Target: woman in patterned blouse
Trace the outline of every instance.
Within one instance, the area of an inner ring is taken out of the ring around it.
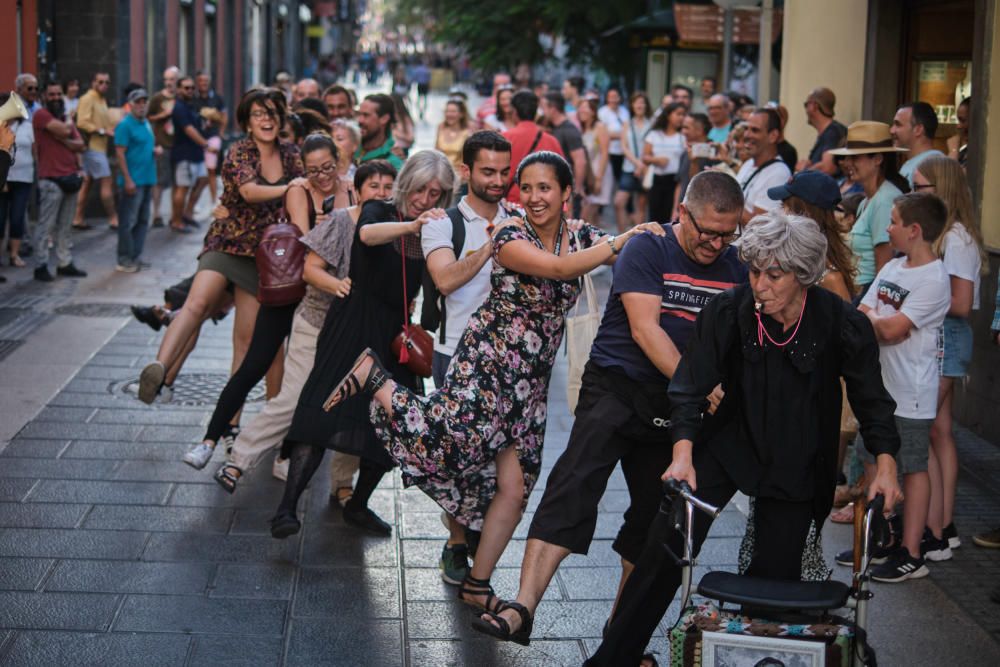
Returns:
[[[232,292],[236,311],[233,338],[233,369],[239,368],[251,338],[259,305],[256,299],[258,278],[254,255],[265,228],[275,220],[283,198],[290,186],[303,176],[302,160],[296,145],[278,140],[286,112],[284,96],[270,89],[254,89],[245,94],[237,110],[237,120],[247,135],[229,149],[222,167],[224,187],[221,203],[229,212],[229,218],[213,221],[206,235],[196,275],[184,306],[175,316],[162,341],[156,359],[144,368],[140,377],[139,399],[148,404],[153,402],[164,385],[169,387],[193,347],[202,324],[215,310],[216,305],[228,291]],[[269,394],[275,394],[280,383],[280,354],[268,377],[279,381],[269,383]]]

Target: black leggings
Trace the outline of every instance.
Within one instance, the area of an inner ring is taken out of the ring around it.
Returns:
[[[277,510],[277,515],[289,514],[295,517],[299,499],[321,463],[326,452],[326,448],[300,443],[286,443],[285,447],[289,455],[289,471],[283,495]],[[373,492],[388,469],[361,457],[359,475],[352,496],[345,509],[354,510],[364,510]]]
[[[654,175],[653,184],[648,194],[649,202],[649,220],[664,224],[671,223],[676,181],[674,174]]]
[[[298,304],[294,303],[286,306],[260,306],[249,346],[243,362],[230,379],[221,393],[207,428],[204,440],[215,443],[226,431],[230,422],[242,407],[248,394],[267,372],[290,332],[294,313]]]

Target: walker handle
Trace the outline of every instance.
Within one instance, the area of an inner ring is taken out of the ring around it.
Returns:
[[[670,495],[680,495],[685,501],[714,519],[718,517],[723,508],[718,508],[705,502],[695,496],[690,486],[687,482],[668,478],[664,483],[664,493]]]

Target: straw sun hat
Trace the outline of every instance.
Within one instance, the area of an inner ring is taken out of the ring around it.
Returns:
[[[845,147],[831,150],[830,154],[839,156],[858,155],[876,153],[908,152],[909,149],[894,147],[888,124],[874,121],[858,121],[853,123],[848,127]]]

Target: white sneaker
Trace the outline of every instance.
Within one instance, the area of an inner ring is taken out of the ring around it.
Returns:
[[[208,462],[211,458],[214,452],[214,447],[204,442],[193,445],[183,457],[182,460],[189,465],[199,470],[205,467]]]
[[[227,459],[231,456],[235,441],[240,433],[240,428],[237,426],[230,426],[227,430],[220,438],[218,444],[223,446]]]
[[[281,459],[280,454],[275,456],[274,462],[272,466],[272,474],[274,478],[283,481],[287,481],[289,465],[289,458]]]
[[[164,384],[160,389],[153,402],[164,404],[168,404],[172,402],[174,394],[174,390],[172,386],[166,385]]]

